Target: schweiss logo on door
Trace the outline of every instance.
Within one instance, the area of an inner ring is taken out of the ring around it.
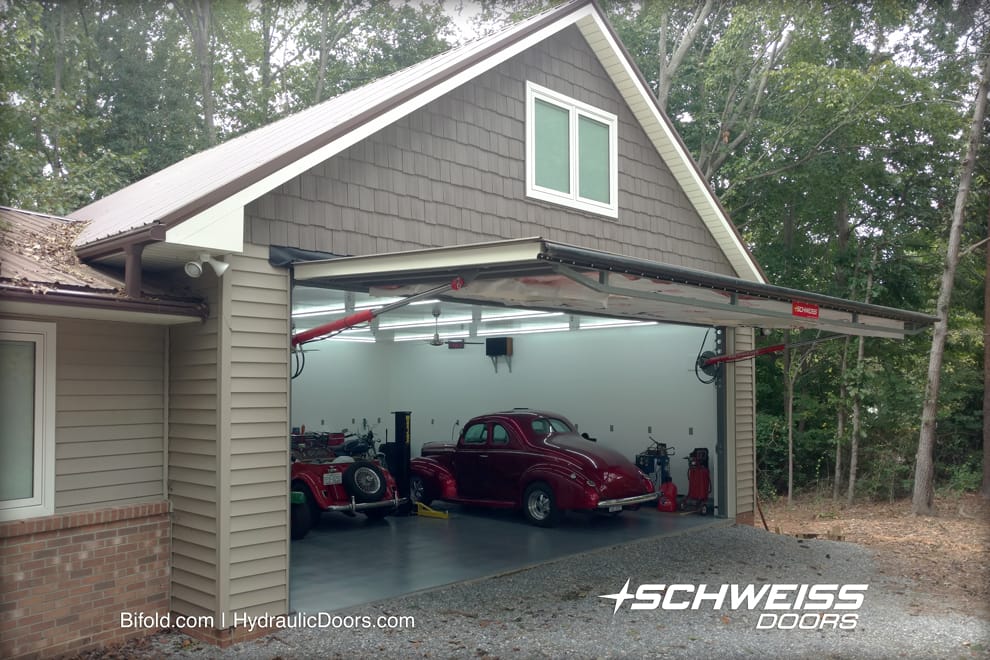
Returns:
[[[792,315],[796,317],[815,319],[819,319],[819,306],[815,304],[795,301],[792,301]]]
[[[630,592],[631,579],[628,579],[619,593],[598,596],[615,602],[613,616],[628,600],[630,610],[698,610],[702,609],[763,610],[756,625],[756,629],[811,630],[837,629],[854,630],[859,618],[855,612],[863,606],[868,584],[776,584],[752,585],[726,584],[722,585],[692,584],[642,584]]]

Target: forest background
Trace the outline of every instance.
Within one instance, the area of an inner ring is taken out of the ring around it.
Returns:
[[[609,19],[773,284],[935,314],[964,159],[974,164],[972,185],[964,201],[935,422],[932,481],[936,489],[990,493],[984,458],[987,449],[987,239],[990,234],[990,162],[986,121],[975,124],[982,141],[967,153],[980,79],[990,52],[990,19],[979,3],[873,0],[862,2],[703,0],[602,3]],[[384,2],[372,0],[178,0],[168,3],[121,0],[0,0],[0,204],[62,215],[213,145],[448,49],[473,35],[490,32],[555,3],[537,0],[510,2]],[[859,498],[896,500],[913,492],[932,333],[926,332],[903,340],[843,339],[758,358],[758,486],[763,499],[809,490],[844,502]],[[813,335],[777,334],[760,342],[800,341]]]

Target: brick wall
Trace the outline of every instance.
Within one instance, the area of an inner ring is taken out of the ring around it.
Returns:
[[[169,569],[170,543],[168,502],[161,502],[62,514],[26,520],[0,523],[0,658],[51,656],[122,641],[155,631],[146,628],[121,629],[121,612],[167,615],[169,608]]]

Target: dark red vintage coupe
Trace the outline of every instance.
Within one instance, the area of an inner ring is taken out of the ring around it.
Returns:
[[[522,409],[473,417],[464,427],[456,444],[428,443],[422,447],[422,456],[411,461],[410,488],[412,499],[427,504],[436,500],[498,508],[521,508],[529,521],[537,526],[554,526],[563,510],[617,512],[657,499],[653,484],[632,462],[617,452],[580,436],[570,421],[559,414]]]

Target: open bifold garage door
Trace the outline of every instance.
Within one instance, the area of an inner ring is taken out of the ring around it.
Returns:
[[[639,457],[654,438],[677,450],[668,464],[680,495],[688,492],[690,462],[683,460],[698,447],[711,450],[712,507],[722,522],[735,516],[736,474],[752,465],[739,458],[727,411],[745,406],[724,379],[699,377],[694,357],[732,350],[733,344],[714,340],[722,328],[808,329],[816,336],[858,335],[898,338],[921,331],[935,320],[930,316],[845,300],[532,238],[368,256],[316,259],[310,253],[272,254],[272,261],[293,264],[295,340],[304,336],[306,373],[293,381],[293,425],[329,431],[374,429],[378,438],[391,429],[391,411],[412,411],[411,456],[418,456],[424,441],[454,442],[472,415],[524,406],[557,411],[627,458]],[[335,609],[462,580],[491,575],[601,547],[715,523],[713,517],[658,513],[655,505],[614,518],[570,516],[557,529],[534,528],[512,512],[454,506],[449,521],[431,521],[391,516],[375,524],[361,516],[326,515],[308,536],[292,544],[291,597],[294,610]],[[349,555],[360,556],[369,547],[378,548],[373,571],[326,571],[326,565]],[[488,337],[515,337],[514,362],[495,365],[486,355]],[[752,456],[751,431],[744,454]]]
[[[295,263],[294,280],[307,285],[364,292],[384,296],[411,296],[458,280],[447,292],[436,294],[437,298],[471,303],[714,327],[748,327],[778,329],[815,329],[831,333],[897,338],[923,330],[935,320],[931,316],[750,281],[552,242],[537,237],[443,248]]]

